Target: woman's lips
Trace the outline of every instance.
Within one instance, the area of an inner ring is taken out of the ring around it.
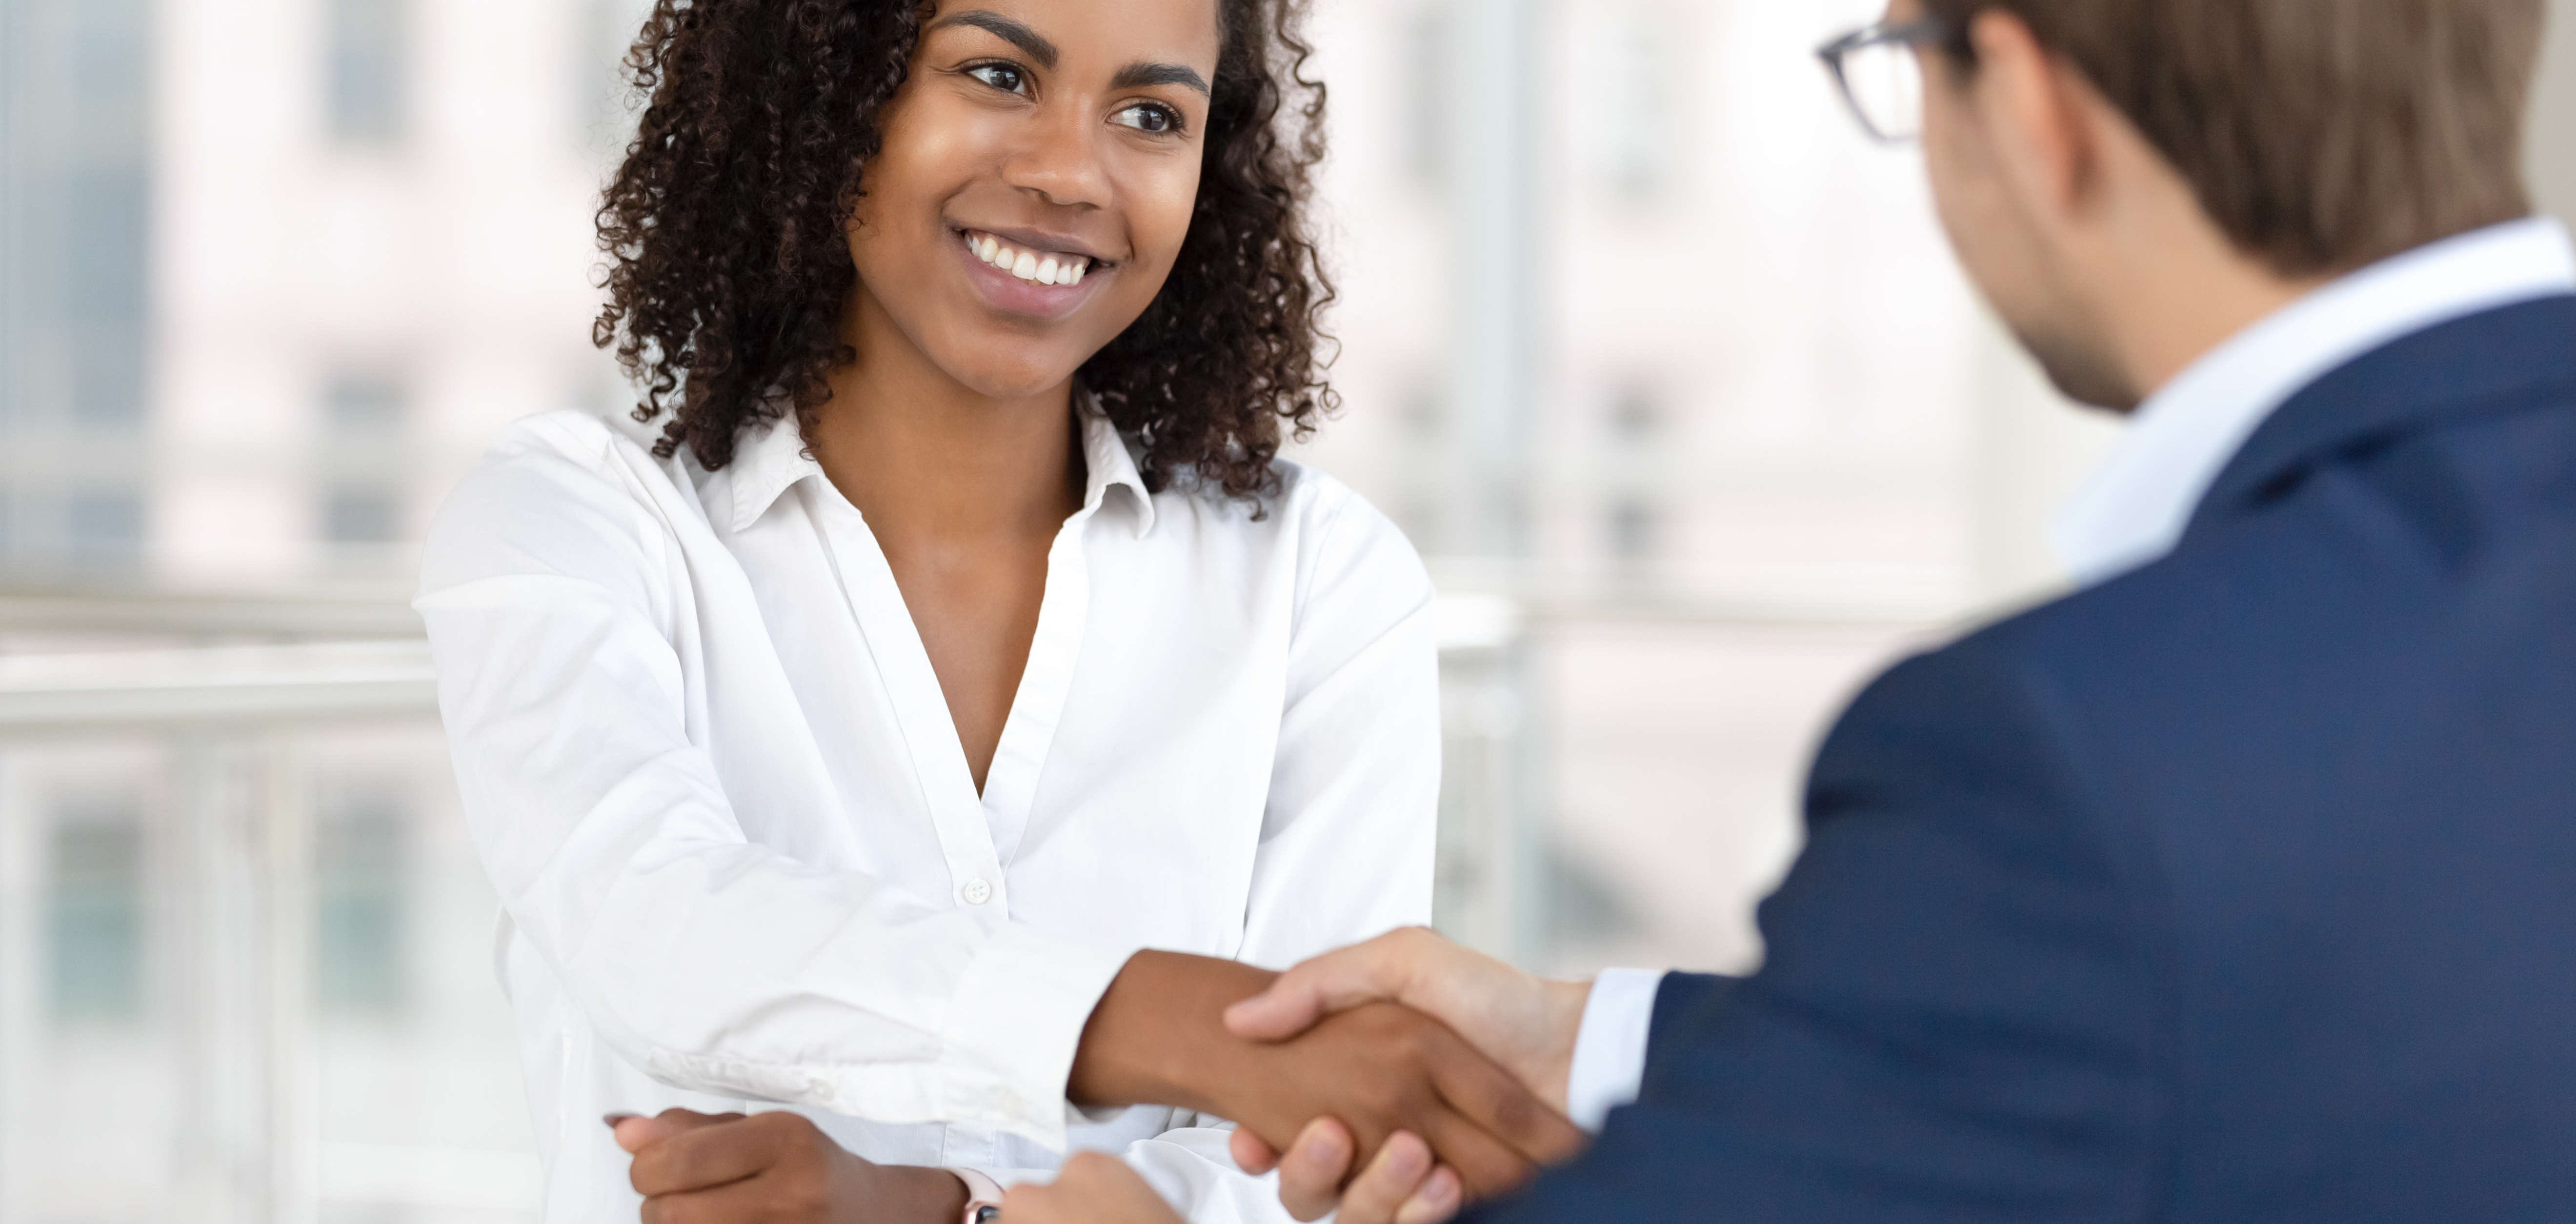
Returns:
[[[1040,249],[1024,240],[1015,243],[984,230],[956,229],[956,249],[980,295],[995,309],[1029,318],[1054,319],[1067,316],[1087,300],[1116,265],[1078,253]]]

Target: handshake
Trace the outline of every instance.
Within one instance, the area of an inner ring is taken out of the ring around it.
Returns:
[[[1101,998],[1084,1029],[1067,1096],[1081,1106],[1172,1105],[1237,1121],[1231,1152],[1247,1172],[1279,1169],[1281,1202],[1305,1221],[1338,1210],[1341,1224],[1439,1224],[1467,1202],[1504,1193],[1580,1150],[1585,1136],[1565,1117],[1568,1076],[1589,986],[1539,979],[1414,928],[1321,956],[1278,975],[1230,961],[1158,952],[1136,954]],[[845,1151],[797,1113],[711,1116],[674,1110],[655,1118],[613,1118],[619,1143],[634,1154],[632,1183],[646,1197],[643,1224],[739,1224],[744,1221],[952,1224],[968,1204],[963,1182],[946,1170],[878,1165]],[[1001,1206],[1006,1224],[1178,1224],[1179,1217],[1122,1161],[1087,1152],[1070,1159],[1053,1184],[1015,1187]]]

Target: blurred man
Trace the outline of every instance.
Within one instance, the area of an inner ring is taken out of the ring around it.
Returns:
[[[2060,524],[2084,591],[1896,667],[1859,698],[1821,750],[1807,794],[1808,849],[1762,913],[1769,960],[1748,980],[1614,973],[1590,986],[1539,981],[1414,931],[1309,962],[1230,1016],[1239,1033],[1282,1037],[1332,1009],[1390,997],[1436,1014],[1600,1134],[1587,1155],[1473,1217],[1480,1222],[2049,1220],[2484,1221],[2576,1220],[2576,265],[2562,229],[2531,219],[2517,151],[2542,18],[2541,0],[1898,0],[1885,23],[1828,49],[1866,123],[1885,137],[1921,136],[1942,218],[1970,275],[2067,394],[2137,417],[2126,445]],[[1342,1192],[1342,1224],[1444,1216],[1458,1193],[1418,1144],[1387,1146]],[[1005,1203],[1008,1224],[1162,1220],[1117,1167],[1085,1162]],[[1324,1119],[1285,1158],[1282,1193],[1305,1214],[1332,1206],[1352,1144]],[[1886,89],[1890,70],[1921,65],[1920,90]]]

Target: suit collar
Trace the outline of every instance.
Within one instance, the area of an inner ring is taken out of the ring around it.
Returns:
[[[2269,416],[2220,473],[2194,512],[2183,543],[2256,509],[2269,491],[2357,448],[2444,423],[2496,412],[2525,410],[2538,401],[2576,402],[2576,295],[2558,295],[2487,311],[2422,331],[2377,349],[2314,382]]]
[[[2576,250],[2556,221],[2536,219],[2493,226],[2420,247],[2339,279],[2236,334],[2176,376],[2143,405],[2113,454],[2058,517],[2053,534],[2060,554],[2077,577],[2093,582],[2154,560],[2175,547],[2214,480],[2272,412],[2334,369],[2404,337],[2501,306],[2576,291]]]

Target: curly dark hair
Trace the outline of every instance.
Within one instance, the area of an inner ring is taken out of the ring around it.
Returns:
[[[794,412],[807,430],[831,394],[826,375],[857,359],[837,327],[856,279],[844,227],[864,190],[864,168],[882,146],[876,116],[901,88],[932,5],[919,0],[658,0],[625,64],[644,109],[637,134],[597,216],[609,298],[593,331],[639,385],[638,422],[671,413],[656,453],[668,459],[684,444],[707,469],[726,466],[744,424]],[[1319,315],[1334,294],[1304,213],[1313,171],[1323,154],[1324,86],[1305,77],[1304,0],[1217,0],[1223,37],[1192,224],[1168,280],[1141,318],[1083,365],[1078,376],[1117,428],[1141,442],[1143,475],[1156,491],[1185,476],[1234,498],[1256,499],[1277,488],[1271,464],[1285,436],[1303,441],[1339,402],[1325,378]]]

